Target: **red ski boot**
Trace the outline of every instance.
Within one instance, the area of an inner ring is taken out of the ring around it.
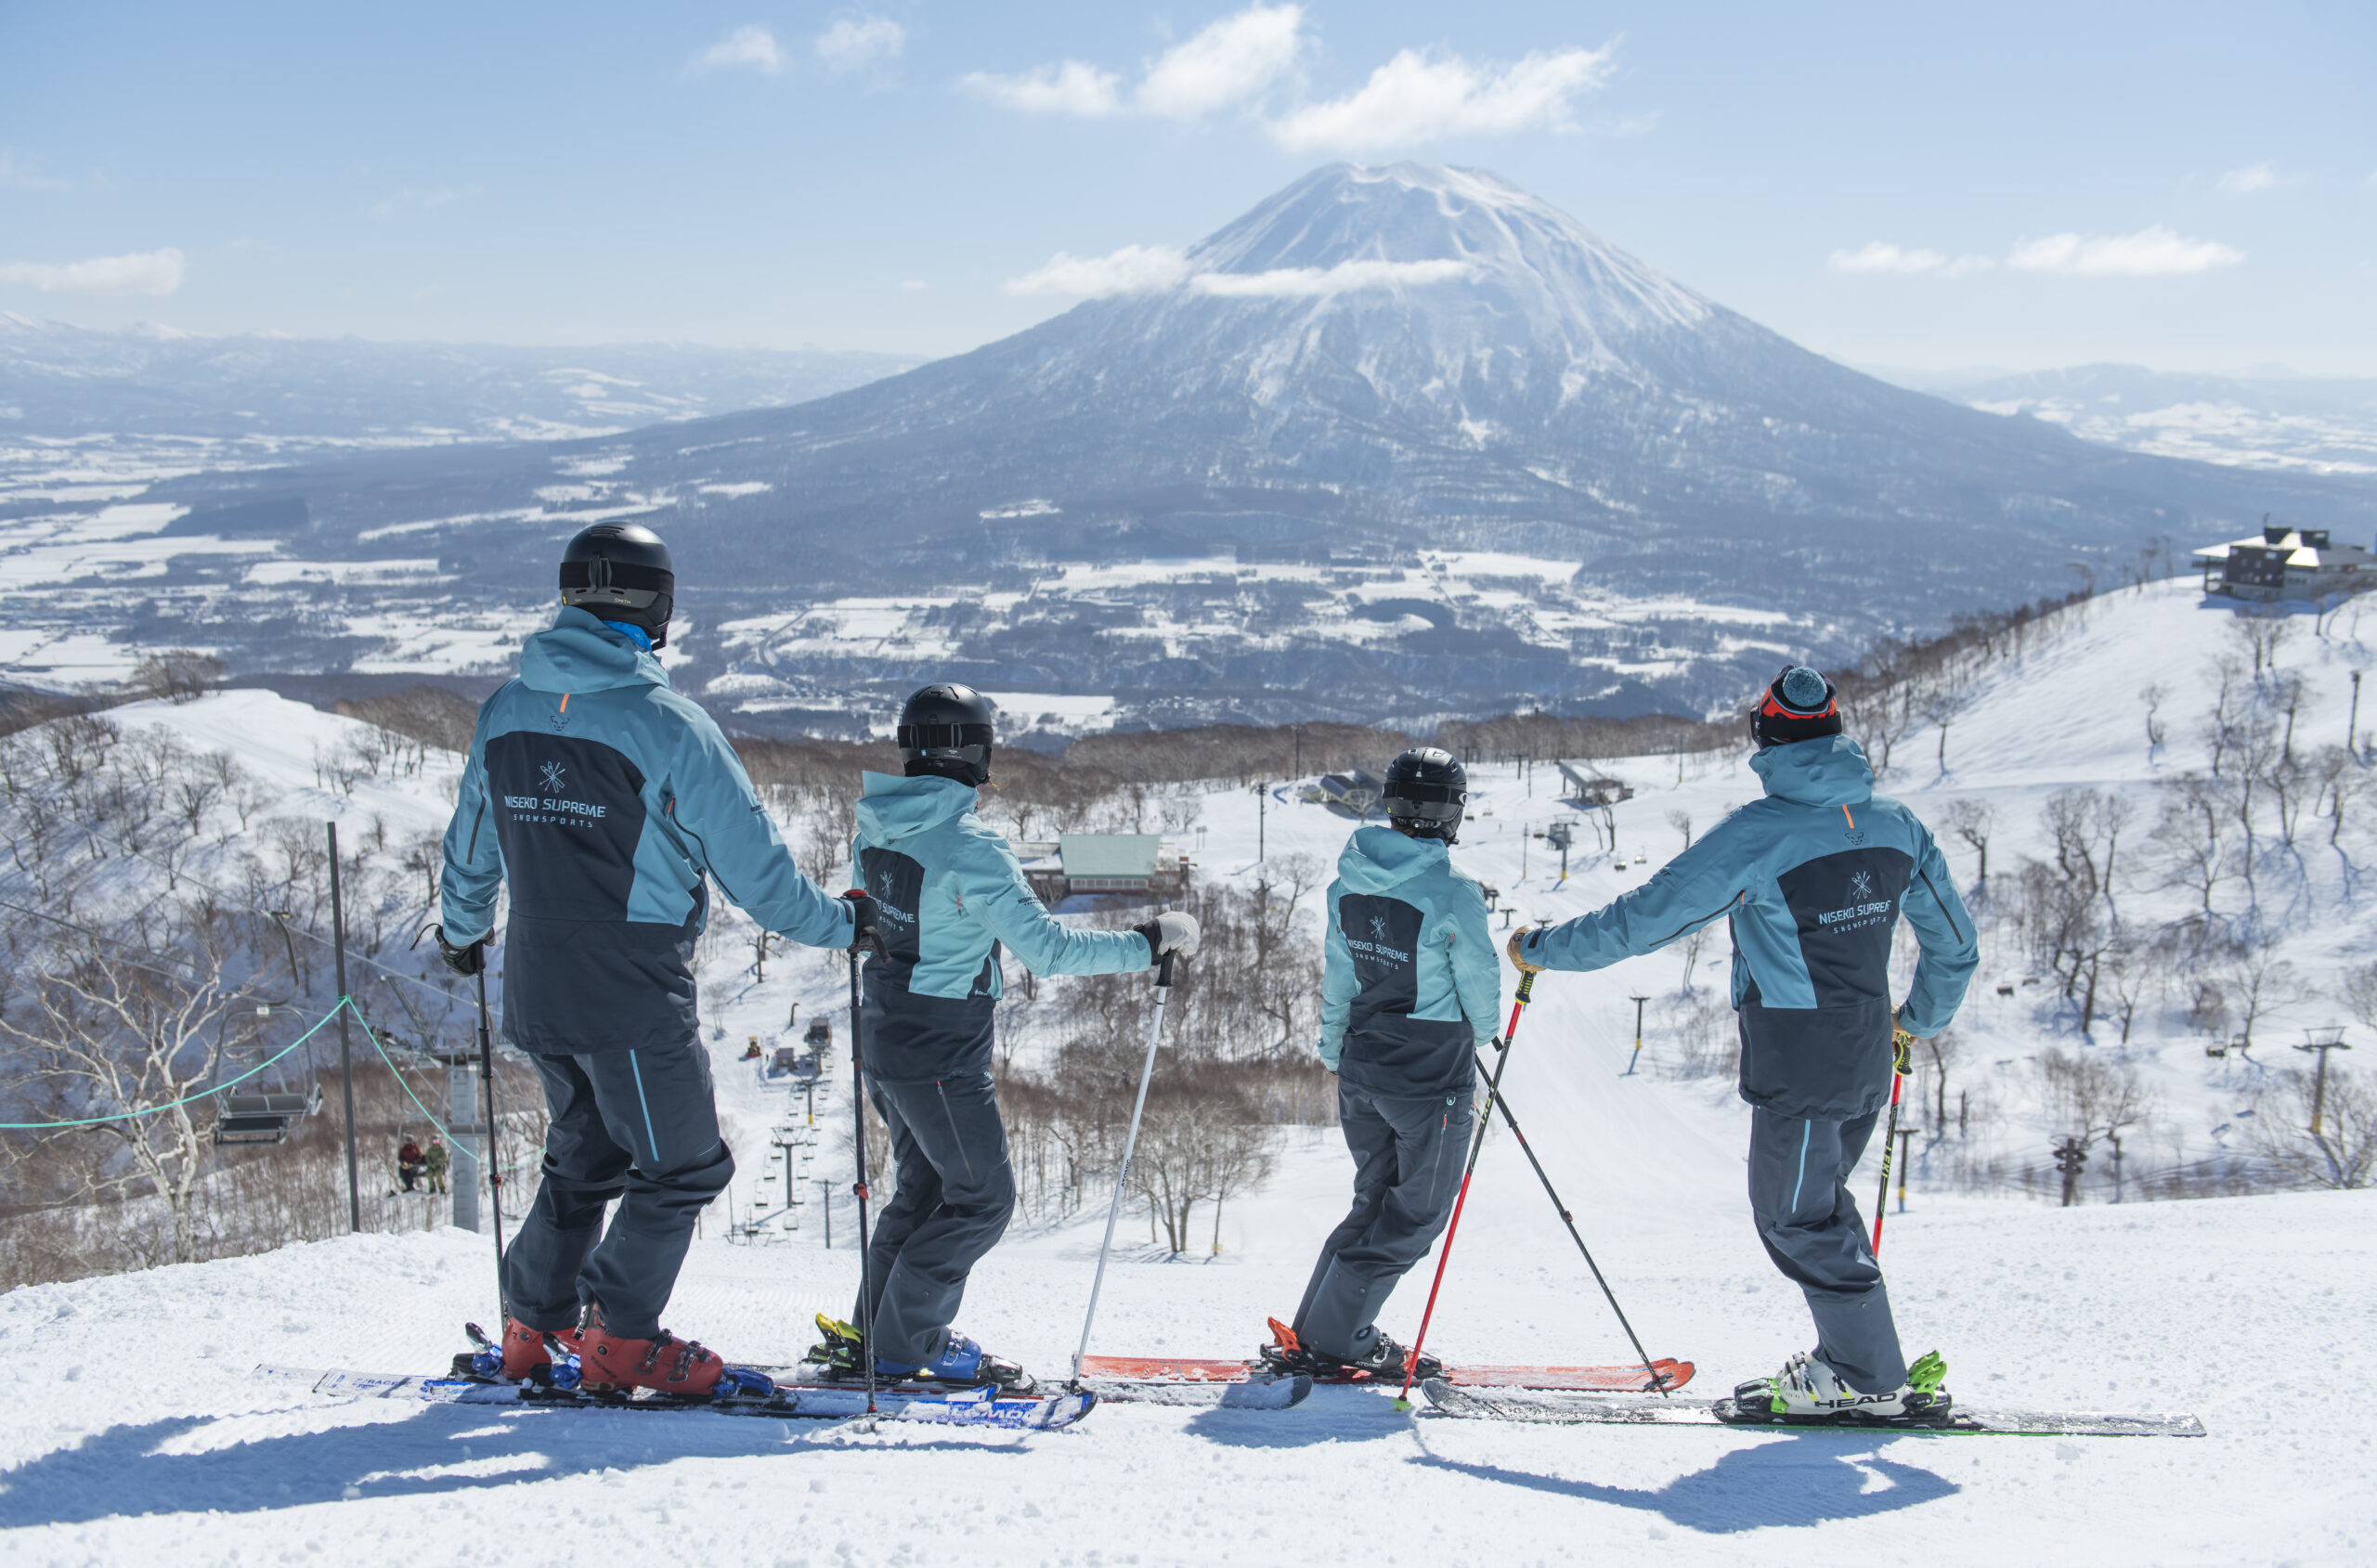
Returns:
[[[603,1323],[598,1308],[589,1307],[575,1347],[579,1360],[579,1388],[592,1393],[627,1392],[641,1388],[688,1398],[766,1397],[774,1391],[771,1379],[746,1368],[729,1367],[720,1357],[695,1342],[679,1340],[663,1330],[650,1339],[625,1339],[612,1334]]]
[[[532,1328],[514,1318],[506,1316],[501,1345],[502,1354],[501,1376],[508,1380],[520,1381],[530,1378],[538,1367],[550,1366],[552,1359],[546,1345],[549,1331]],[[580,1331],[575,1327],[551,1332],[552,1336],[574,1349]]]

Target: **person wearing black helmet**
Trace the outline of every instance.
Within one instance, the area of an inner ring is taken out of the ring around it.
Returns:
[[[1835,685],[1809,666],[1788,666],[1759,694],[1748,719],[1765,797],[1729,815],[1643,885],[1599,910],[1553,927],[1513,934],[1507,952],[1520,969],[1592,970],[1654,950],[1722,918],[1734,945],[1732,991],[1740,1038],[1739,1095],[1752,1107],[1748,1189],[1757,1233],[1777,1268],[1801,1288],[1818,1332],[1815,1349],[1793,1354],[1778,1374],[1735,1390],[1791,1421],[1938,1423],[1951,1409],[1940,1356],[1904,1357],[1880,1269],[1847,1180],[1868,1144],[1891,1082],[1894,1052],[1952,1021],[1978,961],[1974,927],[1931,834],[1904,804],[1875,794],[1873,770],[1845,728]],[[1900,919],[1913,927],[1920,951],[1903,1003],[1893,1009],[1889,960]]]
[[[1474,1052],[1493,1042],[1500,1004],[1500,975],[1483,888],[1449,862],[1469,797],[1464,769],[1444,750],[1423,746],[1400,753],[1386,770],[1383,799],[1389,825],[1357,827],[1343,852],[1324,905],[1327,928],[1319,1056],[1338,1077],[1339,1121],[1357,1169],[1351,1211],[1325,1241],[1292,1324],[1275,1323],[1265,1360],[1282,1370],[1402,1378],[1406,1350],[1377,1327],[1376,1317],[1396,1285],[1440,1236],[1458,1191],[1464,1141],[1471,1129]],[[1422,1355],[1419,1376],[1434,1375],[1435,1358]]]
[[[755,1391],[767,1381],[667,1332],[659,1325],[700,1212],[726,1185],[734,1166],[718,1124],[707,1054],[699,1041],[693,954],[708,914],[710,883],[766,928],[815,947],[848,948],[864,917],[864,901],[831,899],[801,875],[727,741],[703,709],[674,693],[654,651],[666,645],[676,579],[666,544],[639,525],[600,523],[570,540],[558,571],[562,604],[551,628],[526,640],[519,672],[481,706],[444,852],[438,940],[448,965],[465,977],[482,972],[498,891],[509,887],[502,1033],[536,1064],[550,1108],[541,1185],[504,1258],[503,1375],[519,1380],[548,1361],[547,1335],[558,1335],[578,1354],[585,1386],[705,1394]]]
[[[1193,957],[1200,933],[1193,915],[1167,912],[1126,931],[1073,929],[1049,914],[1033,890],[1007,839],[976,816],[977,790],[990,781],[995,737],[995,705],[968,686],[942,683],[919,689],[903,704],[896,732],[904,776],[864,773],[852,862],[877,913],[881,943],[864,964],[863,1013],[867,1092],[890,1134],[897,1190],[875,1227],[862,1289],[868,1292],[878,1375],[1020,1385],[1029,1381],[1016,1364],[992,1356],[953,1326],[970,1269],[1002,1236],[1014,1206],[1014,1186],[991,1071],[994,1007],[1002,991],[1002,950],[1039,975],[1118,973],[1148,968],[1164,952]],[[820,1314],[821,1341],[809,1359],[841,1373],[864,1372],[858,1329]]]

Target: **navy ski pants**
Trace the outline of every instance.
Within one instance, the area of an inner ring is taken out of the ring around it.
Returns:
[[[1816,1354],[1852,1388],[1864,1393],[1888,1393],[1905,1382],[1906,1369],[1883,1280],[1864,1223],[1847,1184],[1876,1127],[1877,1114],[1844,1121],[1795,1120],[1753,1108],[1748,1168],[1749,1195],[1759,1237],[1779,1270],[1801,1288],[1819,1333]]]
[[[599,1303],[606,1327],[622,1339],[656,1336],[701,1212],[726,1186],[735,1167],[719,1129],[707,1053],[695,1039],[660,1049],[533,1056],[547,1095],[550,1119],[539,1192],[503,1259],[503,1283],[508,1311],[529,1327],[555,1331],[575,1325],[581,1302]],[[604,1211],[615,1199],[619,1204],[604,1229]]]
[[[1341,1129],[1356,1162],[1354,1201],[1346,1216],[1326,1239],[1292,1325],[1301,1343],[1328,1356],[1355,1361],[1368,1355],[1376,1340],[1375,1317],[1397,1282],[1427,1251],[1447,1225],[1458,1190],[1472,1124],[1470,1092],[1418,1097],[1385,1096],[1341,1082],[1338,1095]]]
[[[873,1342],[877,1361],[921,1367],[942,1354],[971,1269],[1002,1238],[1014,1209],[1016,1195],[1006,1137],[992,1078],[986,1072],[918,1082],[869,1080],[867,1093],[890,1132],[897,1188],[873,1230],[864,1289],[873,1291]]]

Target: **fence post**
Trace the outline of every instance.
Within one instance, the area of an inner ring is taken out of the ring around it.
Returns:
[[[351,1230],[357,1233],[361,1230],[355,1105],[348,1014],[342,889],[336,823],[326,823],[327,830],[333,922],[335,978],[339,998],[337,1006],[345,1128],[346,1161],[349,1190]]]

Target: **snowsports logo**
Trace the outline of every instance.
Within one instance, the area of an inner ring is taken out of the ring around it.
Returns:
[[[1873,899],[1874,888],[1870,872],[1859,871],[1852,875],[1850,890],[1851,900],[1862,902],[1869,901]]]
[[[1371,914],[1366,921],[1371,936],[1370,940],[1359,940],[1347,933],[1347,943],[1349,948],[1376,961],[1398,965],[1410,964],[1413,954],[1392,946],[1390,923],[1384,914]]]
[[[1846,907],[1820,913],[1815,916],[1821,926],[1837,929],[1856,929],[1876,918],[1888,915],[1893,908],[1893,900],[1889,898],[1875,899],[1876,890],[1871,874],[1864,870],[1851,875],[1847,895],[1852,901]]]
[[[504,795],[503,801],[520,822],[557,823],[567,825],[591,823],[607,816],[608,806],[561,797],[558,792],[565,787],[565,767],[550,759],[540,765],[540,782],[547,795]]]

